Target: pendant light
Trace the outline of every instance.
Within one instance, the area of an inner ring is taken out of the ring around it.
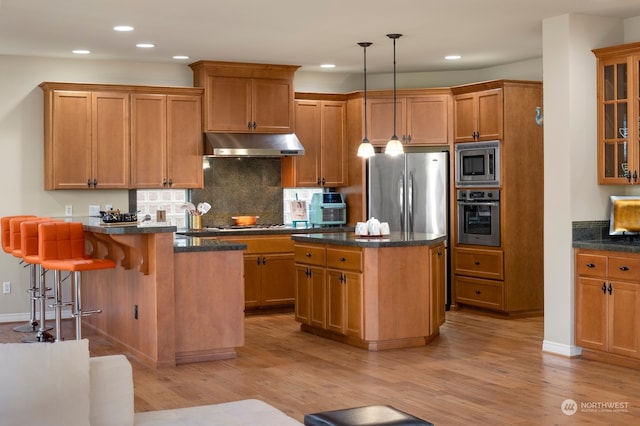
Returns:
[[[370,42],[359,42],[358,45],[363,48],[364,54],[364,117],[364,137],[358,149],[357,154],[358,157],[369,158],[375,155],[375,151],[367,136],[367,90],[366,67],[366,48],[373,44]]]
[[[398,139],[396,132],[396,110],[397,106],[396,101],[396,40],[402,36],[402,34],[387,34],[387,38],[388,37],[393,40],[393,64],[394,86],[393,92],[394,94],[394,102],[393,127],[394,131],[392,136],[386,145],[385,150],[385,154],[394,156],[404,153],[403,145]]]

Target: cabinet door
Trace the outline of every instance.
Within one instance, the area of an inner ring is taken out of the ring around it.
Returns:
[[[88,189],[87,183],[92,180],[91,121],[91,113],[92,101],[91,92],[67,91],[59,91],[55,90],[52,96],[50,135],[51,142],[47,148],[50,153],[46,166],[49,170],[46,174],[45,189]]]
[[[106,92],[93,92],[92,97],[92,119],[91,123],[92,133],[92,184],[94,188],[111,189],[125,189],[129,187],[130,177],[130,140],[129,127],[130,113],[129,109],[130,103],[128,93]]]
[[[132,94],[131,146],[131,179],[133,188],[161,188],[166,187],[168,180],[166,170],[167,157],[166,144],[166,110],[167,106],[166,95],[154,94]]]
[[[639,349],[640,343],[640,284],[611,281],[611,294],[608,290],[606,298],[609,299],[608,334],[608,351],[613,353],[636,358],[640,357],[640,353]],[[588,313],[591,315],[596,313]]]
[[[442,96],[434,96],[411,98],[407,99],[406,109],[407,121],[407,138],[406,143],[413,146],[432,145],[446,145],[448,142],[448,113],[449,97],[444,95]]]
[[[324,268],[314,267],[309,267],[310,275],[311,307],[311,316],[310,323],[311,325],[322,329],[327,328],[327,295],[326,272]]]
[[[608,314],[607,310],[608,298],[603,289],[603,285],[606,290],[607,283],[606,280],[581,277],[577,277],[575,318],[576,328],[576,344],[584,347],[604,351],[607,346],[607,318]]]
[[[244,132],[252,130],[251,103],[251,96],[252,86],[251,79],[236,77],[225,77],[211,76],[207,78],[206,121],[206,130],[213,131]]]
[[[293,279],[296,273],[293,254],[269,254],[262,256],[261,275],[262,273],[261,292],[261,303],[263,306],[276,305],[294,304],[295,300],[295,283]]]
[[[295,269],[295,281],[296,285],[295,304],[295,317],[296,321],[306,324],[311,324],[311,280],[309,276],[309,269],[306,265],[296,264]]]
[[[367,100],[367,117],[368,137],[370,141],[374,146],[385,147],[387,143],[394,133],[394,103],[393,96],[389,98],[371,99]],[[397,99],[396,106],[396,134],[402,142],[405,131],[404,127],[405,119],[405,103],[404,99]]]
[[[244,255],[244,265],[245,307],[255,307],[260,305],[261,301],[261,271],[262,255]]]
[[[493,90],[482,91],[477,94],[477,129],[479,136],[477,140],[481,141],[502,139],[503,122],[502,89],[491,89]]]
[[[322,185],[326,187],[347,186],[347,164],[348,160],[347,153],[346,128],[346,103],[339,101],[323,101],[321,105],[321,159],[320,176]]]
[[[306,155],[297,157],[294,159],[296,171],[295,174],[295,185],[302,187],[313,187],[318,185],[318,177],[320,176],[321,136],[321,101],[304,101],[300,100],[295,103],[296,134],[304,147]]]
[[[327,270],[327,324],[326,328],[337,333],[344,334],[345,330],[345,288],[344,275],[342,271],[329,269],[331,270]]]
[[[599,61],[598,74],[598,172],[600,184],[622,184],[637,183],[638,165],[637,161],[638,153],[637,142],[632,144],[632,140],[638,140],[627,130],[634,126],[631,99],[639,94],[630,92],[637,82],[630,86],[628,77],[633,75],[632,71],[633,63],[627,56]]]
[[[352,336],[358,338],[363,338],[363,314],[363,283],[362,274],[356,273],[348,272],[344,274],[346,278],[345,289],[345,295],[346,299],[345,304],[346,319],[345,324],[345,335]]]
[[[252,127],[254,131],[272,133],[292,133],[294,130],[293,115],[293,91],[292,84],[289,80],[267,79],[253,79],[252,102]]]
[[[454,96],[454,142],[472,142],[476,140],[474,135],[477,130],[476,121],[476,97],[474,93],[468,93]]]
[[[191,96],[169,95],[167,99],[167,153],[167,165],[169,186],[176,188],[203,188],[203,170],[202,166],[203,142],[201,119],[201,96]]]
[[[444,245],[438,245],[438,246],[430,248],[429,252],[430,258],[430,289],[431,307],[430,330],[430,334],[434,334],[445,321],[445,293],[446,289],[445,264],[446,255]]]

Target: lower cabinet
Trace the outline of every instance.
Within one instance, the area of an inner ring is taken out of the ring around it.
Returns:
[[[262,236],[240,237],[232,236],[219,238],[226,240],[246,244],[247,248],[244,254],[244,282],[245,306],[248,310],[258,308],[283,307],[293,307],[295,300],[295,286],[294,277],[296,273],[293,251],[293,242],[289,236]]]
[[[575,269],[576,273],[575,286],[575,322],[576,344],[582,348],[636,359],[640,357],[640,255],[625,253],[577,249],[575,257]]]
[[[350,250],[326,248],[316,246],[296,245],[295,251],[296,269],[296,304],[295,315],[298,322],[334,332],[359,338],[362,336],[362,254],[360,250]]]

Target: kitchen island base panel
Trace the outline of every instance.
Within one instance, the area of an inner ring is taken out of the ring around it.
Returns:
[[[180,352],[176,352],[176,365],[198,362],[232,359],[238,357],[234,346],[230,348],[218,348],[211,350]]]
[[[366,341],[358,338],[337,333],[305,324],[300,324],[301,331],[321,337],[326,338],[370,351],[378,351],[425,346],[438,336],[439,332],[429,336],[425,336],[409,338],[374,341]]]

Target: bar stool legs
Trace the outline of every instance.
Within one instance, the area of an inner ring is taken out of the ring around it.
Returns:
[[[37,295],[32,298],[34,305],[38,300],[39,304],[40,320],[36,335],[26,337],[21,340],[25,343],[48,342],[53,342],[55,337],[48,332],[53,328],[46,326],[46,313],[47,301],[50,297],[47,295],[48,289],[46,286],[45,269],[40,265],[35,265],[37,269],[37,274],[39,277],[39,281]]]
[[[83,309],[82,305],[81,290],[81,275],[79,271],[74,271],[72,274],[72,288],[74,292],[74,307],[72,315],[75,319],[76,337],[77,340],[80,340],[82,332],[81,329],[82,321],[82,317],[87,316],[103,312],[101,309]]]
[[[27,323],[13,328],[14,332],[28,333],[37,332],[39,323],[36,317],[37,302],[38,294],[38,284],[36,266],[32,264],[28,265],[30,269],[30,279],[31,287],[26,290],[29,294],[30,304],[30,317]]]

